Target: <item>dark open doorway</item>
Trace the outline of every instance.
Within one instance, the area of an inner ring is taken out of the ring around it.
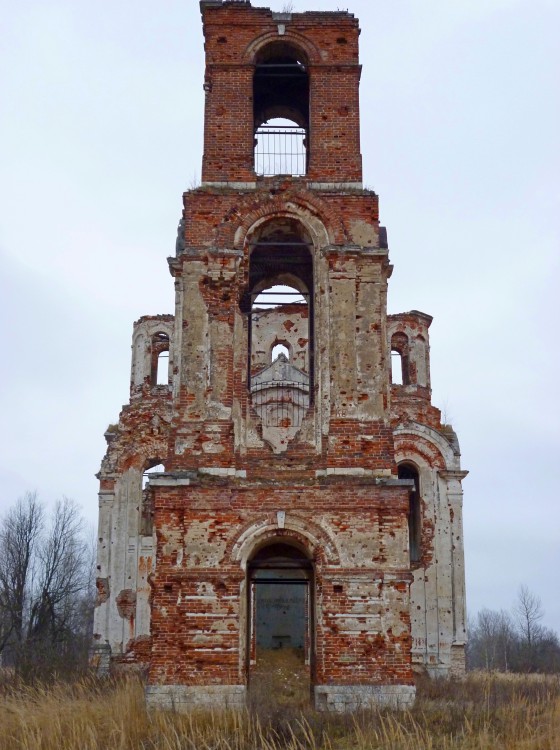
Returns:
[[[263,695],[273,695],[276,702],[302,704],[309,700],[311,673],[313,666],[313,626],[314,612],[313,589],[313,565],[306,553],[290,543],[275,541],[257,551],[248,566],[249,586],[248,669],[250,691],[253,699],[261,699]]]

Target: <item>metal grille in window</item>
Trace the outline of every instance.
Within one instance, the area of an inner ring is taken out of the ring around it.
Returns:
[[[270,126],[263,125],[256,130],[255,161],[255,170],[258,175],[265,176],[284,174],[296,176],[302,176],[306,174],[307,161],[306,132],[304,128],[280,125]]]
[[[263,424],[270,427],[285,427],[300,426],[309,407],[309,387],[306,383],[286,381],[268,381],[251,387],[251,402],[261,419]]]

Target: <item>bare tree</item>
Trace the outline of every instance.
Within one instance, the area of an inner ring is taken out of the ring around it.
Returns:
[[[511,616],[507,612],[484,609],[478,613],[475,621],[469,625],[469,666],[481,669],[507,671],[511,668],[512,659],[514,655],[515,639],[515,631]]]
[[[527,586],[523,585],[519,587],[517,603],[514,608],[520,632],[528,647],[532,647],[541,630],[540,622],[544,616],[544,612],[540,598],[529,590]]]
[[[78,637],[85,643],[83,631],[91,603],[91,553],[83,535],[83,523],[77,506],[66,498],[58,502],[48,524],[44,508],[38,501],[35,493],[27,493],[8,513],[0,524],[0,651],[19,672],[53,671],[73,662],[68,656],[76,653],[75,644]]]
[[[514,607],[514,610],[521,639],[521,656],[524,669],[529,671],[537,668],[535,657],[536,655],[536,646],[542,635],[542,627],[540,623],[544,615],[541,601],[539,597],[531,592],[527,586],[523,585],[519,588],[517,601]]]
[[[81,538],[82,522],[75,505],[66,498],[57,502],[51,527],[44,537],[38,551],[38,561],[39,575],[32,602],[28,625],[28,638],[45,635],[54,640],[59,632],[64,631],[68,616],[68,606],[73,598],[83,590],[85,585],[85,544]]]
[[[2,611],[2,633],[0,639],[0,650],[3,650],[9,641],[22,642],[24,635],[24,626],[28,597],[33,586],[34,568],[40,536],[44,522],[44,512],[42,506],[38,503],[36,493],[27,492],[8,512],[0,528],[0,607]]]
[[[518,597],[511,614],[503,611],[481,610],[474,620],[469,621],[469,640],[467,648],[467,662],[470,669],[479,669],[520,672],[535,671],[548,673],[560,671],[560,640],[555,632],[544,627],[541,623],[544,613],[540,599],[525,586],[519,588]]]

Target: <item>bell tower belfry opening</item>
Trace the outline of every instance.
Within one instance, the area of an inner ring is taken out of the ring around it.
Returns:
[[[283,174],[302,176],[306,174],[308,166],[309,132],[309,82],[307,56],[292,43],[280,41],[271,41],[256,54],[253,82],[253,97],[255,140],[255,171],[257,175],[264,176]]]
[[[449,674],[464,670],[465,615],[460,451],[456,435],[431,402],[429,351],[430,316],[416,310],[396,315],[387,314],[388,281],[391,275],[386,230],[379,224],[378,195],[363,187],[360,145],[358,20],[349,11],[276,13],[243,0],[201,0],[206,65],[202,184],[185,193],[174,256],[167,261],[175,286],[175,315],[144,316],[134,324],[130,400],[106,434],[108,448],[100,470],[99,599],[95,621],[95,656],[100,672],[116,666],[146,670],[148,704],[178,708],[243,705],[263,654],[289,649],[306,671],[312,701],[319,710],[355,710],[376,704],[406,706],[414,700],[414,673]]]

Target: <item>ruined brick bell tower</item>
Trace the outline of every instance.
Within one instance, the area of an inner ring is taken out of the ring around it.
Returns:
[[[347,711],[376,703],[406,705],[414,699],[414,670],[446,675],[464,669],[464,585],[461,472],[458,439],[430,401],[428,315],[416,311],[387,316],[389,265],[386,231],[379,224],[377,194],[363,188],[360,150],[358,20],[348,12],[275,13],[239,0],[201,0],[206,56],[204,150],[201,187],[185,192],[175,256],[168,259],[175,286],[175,315],[145,316],[134,325],[130,402],[106,434],[108,449],[100,470],[99,600],[94,623],[98,669],[136,665],[148,671],[148,703],[162,706],[242,705],[260,660],[270,650],[292,649],[306,669],[317,708]]]

